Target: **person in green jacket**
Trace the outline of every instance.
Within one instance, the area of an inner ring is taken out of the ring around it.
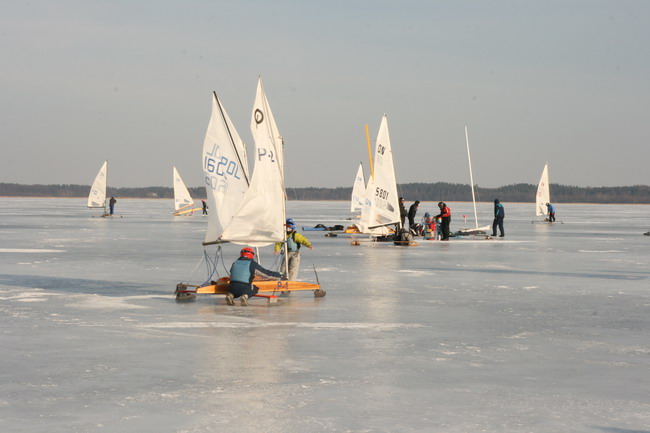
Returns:
[[[305,246],[312,250],[313,250],[313,246],[306,237],[295,231],[295,224],[292,218],[288,218],[285,225],[287,234],[288,268],[287,280],[294,281],[297,279],[300,263],[300,247]],[[275,255],[281,252],[283,244],[281,241],[275,244]]]

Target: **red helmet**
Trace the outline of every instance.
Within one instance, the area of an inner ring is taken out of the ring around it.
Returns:
[[[255,254],[253,249],[248,247],[244,248],[243,248],[240,253],[240,257],[244,257],[249,259],[253,259]]]

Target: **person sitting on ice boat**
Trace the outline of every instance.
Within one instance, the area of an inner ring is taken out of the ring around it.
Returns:
[[[313,250],[313,246],[306,237],[295,231],[296,226],[292,218],[288,218],[285,225],[286,230],[288,257],[288,280],[293,281],[297,279],[300,263],[300,250],[301,246],[305,246],[312,250]],[[277,254],[281,252],[283,243],[281,242],[276,243],[274,253]]]
[[[546,203],[546,205],[548,213],[548,221],[552,223],[553,221],[554,223],[556,219],[555,216],[555,209],[553,205],[549,203]]]
[[[436,229],[435,225],[435,221],[428,212],[425,212],[424,216],[422,219],[422,227],[423,227],[421,235],[426,239],[430,239],[434,237],[434,234]]]
[[[248,299],[258,293],[259,288],[252,283],[256,275],[261,275],[277,279],[283,276],[279,273],[266,269],[254,261],[254,249],[245,246],[240,252],[240,256],[232,265],[230,271],[230,286],[229,291],[226,295],[226,300],[229,305],[234,305],[234,298],[239,298],[242,306],[248,305]]]

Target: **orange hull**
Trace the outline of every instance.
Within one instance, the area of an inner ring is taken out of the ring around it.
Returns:
[[[259,293],[265,293],[265,294],[282,292],[297,291],[316,291],[320,290],[320,285],[316,284],[297,281],[277,280],[258,280],[256,279],[253,284],[259,288]],[[221,294],[225,295],[228,291],[229,287],[229,278],[223,277],[213,284],[196,288],[196,294]]]

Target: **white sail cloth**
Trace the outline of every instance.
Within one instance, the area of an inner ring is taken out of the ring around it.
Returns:
[[[362,164],[360,163],[353,186],[351,197],[351,212],[363,209],[365,198],[366,187],[365,183],[365,179]]]
[[[374,155],[374,176],[368,181],[364,205],[358,226],[362,233],[379,234],[384,234],[388,231],[386,226],[400,223],[399,206],[396,183],[396,178],[386,114],[382,119],[376,143]]]
[[[105,209],[106,203],[107,175],[107,161],[104,162],[97,175],[91,187],[87,203],[87,208],[100,208]]]
[[[248,188],[248,164],[246,152],[246,146],[238,134],[215,92],[213,93],[212,104],[212,112],[205,138],[203,147],[202,162],[207,197],[210,210],[204,243],[214,243],[221,240],[225,228],[231,222]]]
[[[225,228],[222,236],[222,240],[244,245],[263,246],[284,240],[285,204],[285,197],[283,163],[283,143],[263,89],[261,77],[258,84],[256,97],[251,118],[251,130],[255,142],[254,163],[254,171],[248,188],[233,218]]]
[[[173,167],[173,180],[174,202],[174,208],[176,212],[188,208],[194,208],[194,201],[191,196],[176,167]]]
[[[536,216],[547,215],[548,211],[546,205],[548,203],[550,203],[550,191],[548,173],[548,163],[546,163],[543,170],[538,186],[536,196]]]

